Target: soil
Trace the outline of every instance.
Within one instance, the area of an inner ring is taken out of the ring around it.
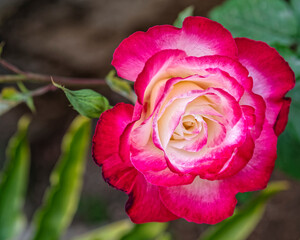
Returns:
[[[181,10],[190,5],[195,5],[195,15],[206,16],[209,10],[223,1],[213,0],[208,1],[190,0],[183,1],[177,0],[109,0],[0,0],[0,40],[6,43],[2,57],[24,70],[52,75],[61,75],[65,76],[103,78],[113,68],[110,64],[114,50],[122,40],[134,32],[140,30],[146,30],[153,25],[164,24],[172,24]],[[65,131],[76,114],[61,91],[54,91],[34,99],[37,111],[33,116],[30,132],[30,142],[32,159],[26,209],[27,217],[31,219],[34,211],[41,203],[43,194],[49,182],[49,175],[55,164],[60,153],[60,144]],[[124,206],[128,196],[110,187],[103,181],[100,170],[89,155],[85,177],[82,199],[79,211],[64,238],[66,239],[99,225],[121,219],[126,218]],[[276,170],[271,178],[289,180],[291,184],[290,190],[279,194],[270,201],[262,220],[248,239],[296,240],[300,239],[300,183],[285,176]],[[22,114],[31,112],[22,104],[0,117],[0,169],[3,164],[4,150],[10,137],[15,131],[17,121]],[[170,230],[175,240],[196,240],[207,226],[187,222],[183,220],[177,220],[170,223]],[[106,96],[112,105],[127,100],[112,92],[108,87],[93,88]],[[29,84],[27,88],[37,88],[37,84]],[[0,68],[0,74],[9,72]]]

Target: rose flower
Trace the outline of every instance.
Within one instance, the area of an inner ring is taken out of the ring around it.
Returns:
[[[223,220],[232,215],[237,201],[235,197],[236,193],[260,190],[266,187],[274,166],[276,151],[277,137],[284,129],[287,122],[290,100],[284,96],[295,84],[294,74],[285,60],[272,48],[265,43],[244,38],[233,38],[229,31],[218,23],[202,17],[187,17],[181,29],[167,25],[151,27],[147,32],[136,32],[122,42],[114,53],[112,63],[120,77],[133,81],[137,99],[135,106],[122,103],[103,113],[99,120],[93,140],[93,156],[96,163],[101,166],[104,179],[112,186],[127,193],[130,196],[125,208],[132,222],[139,223],[154,221],[162,222],[182,218],[192,222],[214,224]]]

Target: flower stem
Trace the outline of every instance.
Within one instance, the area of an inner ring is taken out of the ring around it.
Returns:
[[[0,59],[0,65],[16,74],[17,75],[0,75],[0,83],[10,83],[20,81],[25,82],[46,83],[51,83],[51,78],[56,82],[59,84],[67,86],[96,86],[105,85],[106,83],[104,79],[82,78],[63,77],[61,76],[53,76],[40,74],[28,72],[23,71],[10,63],[3,59]]]

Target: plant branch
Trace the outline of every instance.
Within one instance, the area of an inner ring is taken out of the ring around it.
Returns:
[[[8,62],[3,59],[0,59],[0,65],[1,65],[5,68],[13,72],[18,75],[0,75],[0,83],[4,83],[15,82],[19,81],[26,82],[47,83],[51,83],[51,78],[57,83],[62,85],[69,86],[94,86],[105,85],[106,83],[104,79],[82,78],[63,77],[61,76],[53,76],[40,74],[28,72],[23,71],[15,66]]]
[[[54,91],[58,88],[54,86],[55,85],[50,84],[48,85],[47,85],[32,91],[30,93],[31,96],[34,97],[42,95],[50,91]]]

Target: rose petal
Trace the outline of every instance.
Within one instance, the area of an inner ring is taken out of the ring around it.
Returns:
[[[159,195],[158,187],[150,184],[144,178],[141,174],[139,174],[134,185],[130,194],[129,195],[129,199],[126,204],[126,211],[129,216],[133,222],[137,224],[149,222],[164,222],[174,220],[179,217],[169,211],[160,200]]]
[[[265,122],[264,127],[259,138],[255,142],[255,147],[254,151],[253,156],[246,166],[239,172],[235,175],[231,177],[226,179],[230,184],[235,184],[239,192],[257,191],[265,188],[269,180],[274,167],[276,158],[277,156],[276,151],[277,137],[274,132],[273,127],[267,122]]]
[[[235,206],[237,202],[235,195],[237,193],[235,189],[226,184],[222,181],[212,181],[196,178],[192,184],[180,186],[168,187],[160,187],[159,190],[161,200],[170,211],[178,216],[187,220],[187,221],[194,222],[199,224],[204,223],[211,224],[215,224],[229,217],[233,214]]]
[[[248,70],[254,82],[253,88],[253,92],[262,96],[266,103],[266,118],[270,124],[274,124],[280,111],[284,95],[295,86],[295,77],[293,72],[286,61],[281,57],[275,49],[270,47],[266,43],[245,38],[236,38],[235,40],[239,50],[239,60]]]
[[[131,189],[135,181],[136,176],[138,172],[132,165],[129,161],[122,161],[119,155],[119,149],[120,137],[123,131],[126,127],[131,121],[132,116],[133,112],[133,107],[132,105],[120,103],[113,108],[102,113],[98,122],[95,133],[93,139],[93,157],[95,162],[100,166],[102,166],[102,171],[105,181],[111,185],[116,188],[124,191],[128,193]]]
[[[249,74],[248,70],[239,62],[237,60],[224,56],[214,55],[214,56],[192,57],[194,56],[184,58],[177,61],[169,67],[168,71],[172,76],[181,77],[185,77],[198,74],[198,75],[203,76],[206,74],[216,72],[222,73],[223,75],[233,79],[241,86],[242,86],[247,90],[251,90],[253,85],[252,78],[248,76]]]
[[[119,76],[132,81],[135,81],[138,75],[142,70],[147,60],[159,51],[167,49],[179,49],[185,51],[187,55],[193,56],[220,55],[229,56],[235,58],[237,57],[237,48],[230,32],[218,23],[203,17],[189,17],[184,20],[182,30],[169,25],[157,26],[151,28],[146,32],[136,32],[123,41],[115,51],[113,58],[112,64],[116,69]]]

